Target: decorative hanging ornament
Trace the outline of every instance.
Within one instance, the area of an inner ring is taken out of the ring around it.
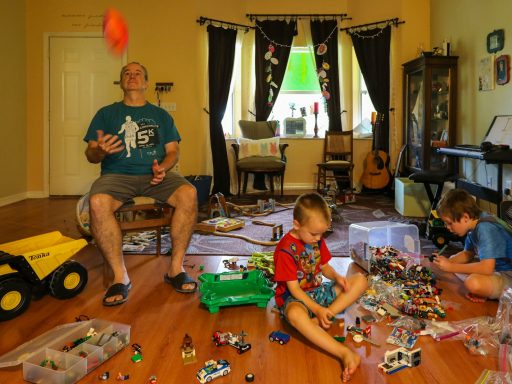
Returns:
[[[277,65],[279,63],[278,59],[273,57],[273,58],[270,59],[270,62],[275,65]]]
[[[330,98],[330,93],[328,91],[324,91],[323,90],[322,95],[326,100],[329,100]]]
[[[322,69],[321,68],[318,72],[318,77],[321,79],[325,78],[327,75],[326,71],[325,71]]]
[[[323,62],[322,65],[323,69],[328,70],[330,69],[330,65],[326,62]]]
[[[271,51],[267,51],[265,55],[264,56],[265,60],[270,60],[272,57],[272,53]]]
[[[317,49],[317,55],[324,55],[327,51],[327,45],[323,43],[319,44],[319,45]]]
[[[275,51],[275,47],[271,44],[269,44],[268,49],[269,52],[274,53]]]

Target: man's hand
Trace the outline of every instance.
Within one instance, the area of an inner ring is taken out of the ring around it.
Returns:
[[[332,320],[335,316],[333,312],[328,308],[327,308],[320,306],[320,308],[314,312],[318,320],[321,327],[325,329],[329,329],[332,324]]]
[[[104,135],[104,132],[101,130],[97,130],[97,135],[98,151],[100,156],[104,157],[108,155],[120,152],[125,148],[122,142],[117,135],[112,135],[110,134]]]
[[[449,259],[443,256],[438,255],[434,258],[433,263],[436,265],[442,270],[447,272],[451,272],[451,268],[453,265],[453,263],[449,261]]]
[[[156,185],[162,182],[165,177],[166,173],[165,168],[159,165],[157,160],[155,159],[152,166],[153,178],[150,183],[152,185]]]

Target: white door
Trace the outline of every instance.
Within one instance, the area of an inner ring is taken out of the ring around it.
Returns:
[[[49,189],[50,195],[83,195],[88,191],[94,179],[98,177],[101,167],[97,164],[90,164],[84,154],[86,143],[82,140],[92,118],[100,107],[121,99],[122,92],[117,84],[122,63],[122,58],[113,56],[108,52],[102,37],[81,37],[49,36]]]

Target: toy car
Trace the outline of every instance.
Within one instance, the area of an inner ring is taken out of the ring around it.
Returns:
[[[201,384],[206,383],[211,381],[216,378],[221,376],[225,376],[231,371],[229,362],[225,360],[221,359],[222,360],[210,360],[205,362],[205,366],[199,370],[196,377]]]
[[[287,334],[283,332],[279,331],[273,331],[269,336],[270,343],[275,341],[279,343],[281,345],[288,343],[291,337]]]
[[[233,334],[230,332],[215,331],[211,339],[215,342],[216,346],[229,345],[237,349],[238,355],[251,349],[251,344],[245,342],[244,337],[247,335],[243,331],[239,334]]]
[[[8,243],[0,244],[0,321],[9,320],[23,313],[29,306],[32,296],[40,297],[48,292],[53,296],[59,299],[65,299],[73,297],[80,293],[86,286],[88,277],[87,270],[79,263],[69,259],[81,249],[87,245],[87,241],[83,239],[75,240],[64,236],[58,231],[52,232],[15,241]]]

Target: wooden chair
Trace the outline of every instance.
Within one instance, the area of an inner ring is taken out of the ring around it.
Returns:
[[[147,230],[155,230],[157,242],[155,256],[161,256],[161,242],[162,228],[170,226],[173,210],[171,206],[157,202],[150,198],[138,197],[132,203],[121,206],[116,212],[117,220],[123,234],[129,232],[137,232]]]
[[[115,212],[122,234],[129,232],[137,232],[149,230],[156,230],[156,245],[155,256],[158,257],[162,254],[161,244],[162,228],[171,226],[170,225],[174,208],[166,204],[157,202],[153,199],[144,197],[136,197],[133,203],[126,204],[122,206]],[[104,260],[103,277],[103,283],[105,287],[108,287],[112,278],[112,271],[108,264]]]
[[[336,132],[327,131],[325,135],[322,162],[317,164],[318,168],[317,190],[320,194],[331,182],[347,181],[350,191],[353,187],[353,170],[354,166],[353,159],[353,130],[348,131]]]

